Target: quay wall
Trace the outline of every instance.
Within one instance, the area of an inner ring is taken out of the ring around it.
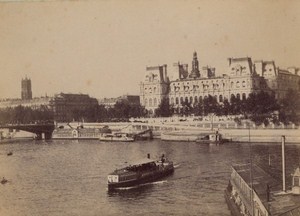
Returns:
[[[251,125],[248,129],[245,124],[239,125],[235,123],[227,123],[226,126],[231,124],[231,128],[223,127],[219,123],[211,124],[204,124],[198,123],[194,124],[190,124],[187,122],[150,122],[146,123],[136,122],[106,122],[104,123],[83,123],[84,127],[99,127],[108,126],[113,130],[124,130],[129,132],[136,131],[141,131],[149,129],[152,129],[154,138],[162,138],[163,140],[186,141],[195,141],[200,134],[215,131],[219,131],[223,136],[223,138],[229,139],[235,142],[249,142],[249,132],[250,134],[250,142],[265,142],[280,143],[282,135],[286,136],[286,143],[300,143],[300,128],[294,126],[278,127],[268,127]],[[79,125],[78,123],[74,123],[73,126]]]
[[[223,136],[225,138],[230,139],[235,142],[267,142],[280,143],[281,141],[281,136],[286,136],[286,142],[289,143],[299,143],[300,145],[300,129],[249,129],[220,129],[219,131]],[[250,140],[249,138],[250,135]]]

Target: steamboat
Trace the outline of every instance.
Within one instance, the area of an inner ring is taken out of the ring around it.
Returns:
[[[148,157],[130,165],[120,169],[117,169],[113,172],[108,175],[108,190],[110,191],[115,189],[122,188],[137,186],[141,184],[152,182],[163,178],[167,176],[173,174],[174,170],[173,162],[168,160],[164,155],[158,160],[154,160],[150,159],[150,154],[148,154]]]

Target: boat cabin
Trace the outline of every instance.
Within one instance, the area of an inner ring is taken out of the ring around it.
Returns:
[[[125,168],[129,171],[138,172],[151,170],[155,170],[157,166],[155,161],[153,160],[148,159],[144,159],[140,161],[136,163],[134,163],[133,165],[129,165],[128,167]]]

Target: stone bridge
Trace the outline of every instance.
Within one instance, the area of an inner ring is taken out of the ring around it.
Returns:
[[[54,123],[39,123],[35,124],[10,124],[0,125],[0,128],[13,129],[25,131],[30,132],[36,134],[36,139],[51,139],[52,135],[52,133],[55,127]]]

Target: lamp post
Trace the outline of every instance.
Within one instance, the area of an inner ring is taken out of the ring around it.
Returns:
[[[210,113],[209,115],[211,119],[211,129],[213,132],[213,119],[215,115],[214,113]]]
[[[252,174],[253,169],[252,162],[252,148],[250,134],[250,123],[248,120],[248,142],[249,146],[250,158],[250,183],[251,191],[250,195],[251,205],[252,215],[254,215],[254,202],[253,197],[254,199],[253,194],[253,172]]]

